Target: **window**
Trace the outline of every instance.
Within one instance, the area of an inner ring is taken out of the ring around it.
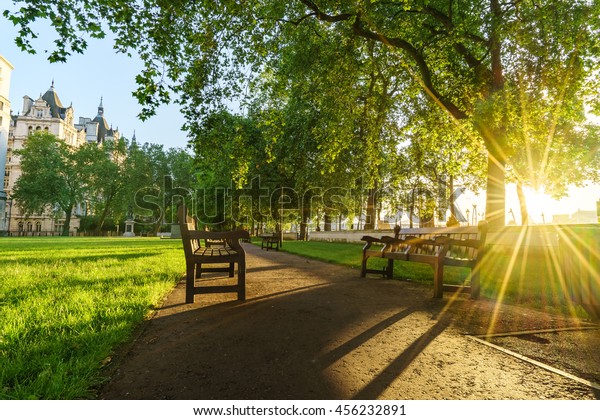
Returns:
[[[39,232],[37,233],[41,232],[42,225],[41,222],[36,222],[36,232]]]
[[[23,232],[24,228],[24,226],[23,222],[19,222],[18,225],[18,230],[19,232]]]
[[[31,222],[27,222],[27,232],[32,232],[33,230],[33,224]]]

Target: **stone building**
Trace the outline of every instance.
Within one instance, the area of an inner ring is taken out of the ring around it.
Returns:
[[[13,67],[4,57],[0,55],[0,174],[3,178],[3,182],[0,183],[0,235],[4,234],[7,230],[7,219],[8,215],[7,206],[7,196],[6,192],[8,185],[8,181],[4,175],[6,171],[6,164],[8,141],[11,117],[11,105],[9,100],[10,80]]]
[[[23,105],[20,113],[11,116],[8,138],[7,160],[4,183],[8,197],[7,206],[8,229],[11,235],[53,235],[61,233],[65,221],[59,216],[47,214],[22,215],[19,208],[10,198],[12,190],[21,173],[19,158],[13,152],[23,148],[29,135],[36,131],[42,130],[52,134],[74,148],[90,142],[100,144],[106,140],[118,140],[120,136],[118,130],[114,130],[109,126],[104,117],[104,109],[101,101],[98,111],[98,116],[93,119],[80,117],[77,125],[74,121],[74,110],[71,104],[66,108],[62,103],[56,91],[53,83],[45,93],[35,100],[27,95],[23,97]],[[75,233],[79,225],[77,218],[73,217],[70,225],[71,233]],[[81,209],[75,209],[74,215],[81,214]]]

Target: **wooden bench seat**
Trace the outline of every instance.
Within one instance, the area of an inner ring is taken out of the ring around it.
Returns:
[[[239,242],[242,239],[249,238],[249,233],[243,230],[224,232],[211,232],[197,229],[197,221],[188,215],[186,207],[181,205],[178,210],[178,216],[186,263],[186,303],[193,303],[195,294],[214,293],[237,293],[238,300],[245,300],[245,252]],[[236,285],[210,286],[196,286],[195,281],[207,272],[227,272],[231,278],[235,276],[235,264],[238,265],[238,280]]]
[[[478,226],[443,228],[432,228],[410,229],[403,231],[397,230],[394,237],[386,236],[378,238],[370,236],[363,236],[362,240],[366,242],[363,248],[361,276],[366,278],[366,274],[382,274],[388,278],[393,278],[393,265],[395,260],[429,264],[433,268],[434,276],[434,297],[441,298],[444,291],[451,291],[470,292],[472,298],[478,298],[480,291],[480,285],[479,266],[484,254],[487,231],[487,222],[480,222]],[[443,275],[444,265],[471,268],[470,284],[461,286],[444,284]],[[367,268],[367,260],[373,257],[387,259],[387,266],[381,270]],[[375,244],[381,245],[373,248]]]

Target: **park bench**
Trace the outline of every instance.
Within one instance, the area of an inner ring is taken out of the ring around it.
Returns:
[[[395,260],[429,264],[433,268],[434,276],[434,297],[441,298],[444,291],[451,291],[470,292],[472,298],[478,298],[480,290],[480,264],[484,255],[487,232],[487,223],[483,221],[477,226],[438,228],[425,228],[400,230],[397,226],[394,237],[384,236],[377,238],[370,236],[363,236],[362,240],[366,242],[363,248],[361,277],[365,277],[368,273],[381,274],[390,279],[393,275],[393,265]],[[466,267],[471,269],[470,280],[470,285],[455,285],[443,284],[444,266]],[[367,260],[372,257],[387,259],[387,265],[381,270],[367,268]],[[373,247],[376,243],[381,246]]]
[[[178,216],[186,263],[186,303],[193,303],[195,294],[216,293],[237,293],[238,300],[245,300],[245,251],[239,243],[240,239],[249,238],[249,233],[243,230],[224,232],[212,232],[198,229],[197,220],[189,216],[185,206],[180,206],[178,210]],[[238,266],[238,272],[237,285],[196,286],[196,279],[201,279],[202,273],[211,272],[228,272],[230,278],[234,277],[236,262]]]
[[[265,233],[260,235],[261,241],[261,249],[267,249],[265,250],[273,249],[278,250],[281,245],[282,247],[282,232],[275,232],[271,233]]]

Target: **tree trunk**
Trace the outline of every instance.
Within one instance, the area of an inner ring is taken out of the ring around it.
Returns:
[[[63,230],[61,234],[63,236],[69,236],[70,226],[70,224],[72,212],[74,205],[72,205],[67,209],[65,211],[65,221],[63,226]]]
[[[409,227],[411,230],[414,226],[413,225],[414,212],[415,206],[415,189],[414,187],[411,191],[411,195],[409,199]]]
[[[499,159],[495,158],[488,151],[488,167],[487,182],[486,205],[486,214],[485,218],[490,226],[501,227],[505,225],[505,163]]]
[[[448,183],[448,188],[450,193],[449,197],[450,203],[449,201],[450,212],[451,216],[455,219],[456,219],[456,210],[453,193],[454,195],[454,177],[450,175]]]
[[[310,206],[303,201],[302,204],[301,212],[300,235],[299,240],[305,241],[308,240],[308,224],[310,220],[311,212]]]
[[[331,218],[330,214],[326,213],[324,215],[324,231],[331,231],[332,229],[331,222]]]
[[[364,227],[364,230],[373,230],[375,227],[375,223],[377,215],[377,199],[376,184],[375,187],[368,190],[367,202],[366,215],[366,219]]]
[[[528,217],[528,211],[526,199],[523,189],[523,184],[518,180],[516,184],[517,193],[519,201],[521,217],[521,225],[525,226],[528,225],[529,220]]]
[[[111,194],[106,200],[104,204],[104,207],[96,228],[96,235],[99,236],[101,235],[102,228],[105,222],[112,200],[113,196]]]

